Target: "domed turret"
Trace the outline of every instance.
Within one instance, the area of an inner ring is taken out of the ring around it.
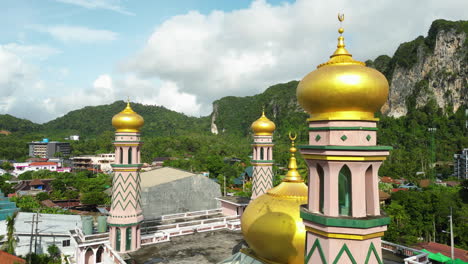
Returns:
[[[266,117],[264,111],[262,111],[262,116],[258,119],[252,123],[251,127],[255,135],[272,135],[276,127],[274,123]]]
[[[114,116],[112,119],[112,124],[113,126],[116,130],[116,132],[140,132],[140,128],[144,125],[144,119],[132,109],[129,102],[128,101],[126,108],[122,111]]]
[[[343,33],[344,29],[340,27],[337,49],[327,62],[319,65],[316,70],[311,72],[302,79],[297,88],[297,98],[299,103],[310,115],[310,120],[375,120],[374,115],[387,100],[389,86],[385,76],[378,71],[374,69],[366,67],[365,63],[354,60],[351,55],[345,48]]]
[[[257,258],[276,263],[304,264],[304,257],[305,229],[301,218],[299,212],[300,205],[307,203],[308,188],[304,183],[300,175],[297,170],[297,165],[295,155],[296,149],[294,145],[295,138],[290,137],[292,141],[292,146],[290,149],[291,155],[288,167],[289,171],[281,184],[271,189],[265,194],[258,197],[249,204],[242,216],[241,223],[242,231],[245,239]]]

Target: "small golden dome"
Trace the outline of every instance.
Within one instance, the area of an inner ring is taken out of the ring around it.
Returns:
[[[251,127],[254,132],[255,135],[272,135],[276,127],[274,123],[266,117],[264,111],[262,111],[262,116],[258,119],[252,123]]]
[[[127,102],[127,105],[125,109],[119,113],[115,115],[112,119],[112,124],[113,126],[116,130],[116,132],[140,132],[140,128],[144,125],[144,119],[132,109],[129,102]]]
[[[301,204],[307,204],[308,190],[297,170],[297,164],[294,154],[296,151],[293,140],[292,146],[290,150],[291,156],[288,166],[289,170],[286,176],[279,185],[271,189],[265,194],[258,197],[249,204],[242,216],[241,222],[241,226],[244,237],[249,246],[254,252],[255,256],[268,262],[295,264],[304,264],[304,259],[305,237],[306,231],[299,213]]]
[[[311,72],[302,79],[297,88],[297,98],[299,103],[310,115],[310,120],[376,120],[373,113],[378,112],[387,99],[389,86],[384,75],[378,71],[374,69],[366,67],[365,63],[354,60],[351,55],[345,48],[344,37],[339,35],[337,49],[327,62],[319,65],[316,70]],[[339,34],[343,33],[344,29],[340,27]],[[343,17],[340,22],[345,18]]]

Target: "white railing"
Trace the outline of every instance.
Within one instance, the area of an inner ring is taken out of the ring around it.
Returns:
[[[223,229],[236,230],[240,230],[240,221],[239,216],[228,216],[224,217],[202,220],[185,222],[181,222],[181,223],[156,226],[160,230],[155,233],[143,235],[141,239],[141,244],[144,245],[166,242],[170,241],[170,238],[173,237],[191,234],[198,232],[205,232],[218,230]]]
[[[197,211],[183,213],[171,214],[161,216],[161,220],[172,220],[184,218],[197,217],[207,215],[211,215],[218,214],[222,212],[222,209],[220,208],[216,209],[213,209]]]
[[[109,244],[105,243],[104,245],[105,251],[106,252],[110,255],[109,256],[115,264],[126,264],[126,263],[120,256]]]
[[[382,240],[382,249],[401,255],[406,257],[404,260],[406,264],[426,264],[430,263],[428,256],[428,253],[415,249],[411,248],[385,241]]]

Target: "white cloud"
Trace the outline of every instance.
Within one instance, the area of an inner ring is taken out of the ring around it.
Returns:
[[[2,45],[4,49],[15,54],[16,55],[24,59],[29,59],[44,60],[51,56],[62,53],[61,52],[61,51],[55,48],[49,47],[51,46],[41,45],[24,45],[16,43],[10,43],[8,44]]]
[[[53,26],[49,26],[35,25],[31,27],[31,28],[39,32],[48,33],[53,37],[63,42],[69,43],[74,42],[84,43],[91,44],[89,43],[106,42],[113,41],[117,39],[118,35],[117,33],[109,30],[93,29],[85,27],[79,26],[59,25]]]
[[[58,2],[75,5],[78,6],[89,9],[102,9],[114,11],[122,14],[129,15],[134,15],[134,13],[130,12],[124,8],[121,4],[119,0],[55,0]]]
[[[121,64],[121,69],[126,72],[134,72],[142,78],[158,78],[175,84],[181,92],[193,94],[202,105],[202,114],[208,114],[211,109],[210,103],[221,97],[231,95],[251,95],[262,91],[270,85],[301,78],[314,69],[316,65],[326,61],[335,49],[339,25],[336,16],[339,11],[344,11],[347,15],[344,24],[347,49],[359,60],[373,59],[380,54],[392,55],[400,43],[409,41],[427,32],[432,21],[438,18],[457,20],[466,17],[463,10],[468,9],[468,2],[452,0],[444,1],[427,1],[422,5],[416,1],[397,0],[393,1],[321,1],[299,0],[292,4],[270,5],[264,0],[256,0],[248,8],[229,12],[215,11],[205,15],[195,11],[169,18],[154,30],[143,49]]]

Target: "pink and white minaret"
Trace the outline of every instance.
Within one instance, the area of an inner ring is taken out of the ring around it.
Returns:
[[[121,253],[134,251],[139,249],[141,245],[140,223],[143,221],[143,215],[141,207],[141,195],[140,176],[139,172],[141,167],[140,152],[142,143],[140,140],[140,128],[144,125],[144,119],[131,109],[129,102],[126,108],[121,112],[113,117],[112,124],[116,129],[114,145],[115,145],[115,164],[111,164],[114,171],[112,193],[112,200],[110,212],[108,219],[110,244],[114,250]]]
[[[252,123],[251,127],[254,133],[254,141],[252,145],[253,149],[252,164],[253,168],[252,193],[251,198],[252,200],[262,195],[273,187],[273,172],[272,168],[273,162],[273,147],[274,145],[272,140],[274,131],[276,127],[274,123],[266,117],[263,110],[261,117]]]

